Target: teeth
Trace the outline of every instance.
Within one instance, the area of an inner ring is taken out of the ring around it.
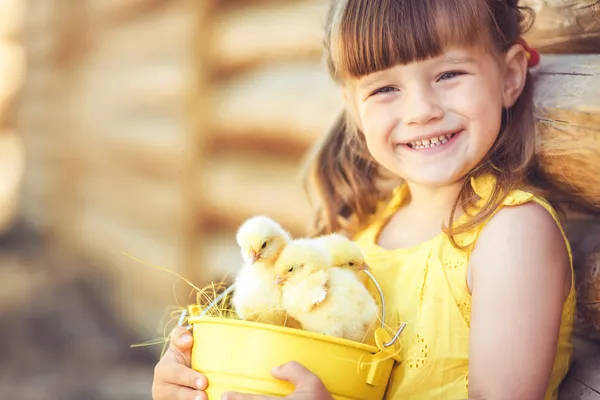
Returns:
[[[422,149],[435,147],[447,143],[455,134],[451,134],[449,135],[443,135],[429,139],[417,140],[409,143],[410,147],[414,149]]]

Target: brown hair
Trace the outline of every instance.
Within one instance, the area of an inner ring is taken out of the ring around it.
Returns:
[[[341,83],[348,78],[357,78],[398,65],[422,60],[440,55],[448,44],[469,46],[483,43],[487,51],[498,56],[504,54],[531,25],[533,13],[529,8],[517,6],[518,0],[333,0],[327,18],[325,40],[325,53],[328,69],[333,79]],[[377,182],[381,176],[380,167],[368,152],[364,136],[344,111],[315,151],[310,160],[306,183],[314,189],[318,200],[314,235],[344,230],[351,234],[363,228],[387,193],[378,188]],[[531,79],[528,72],[526,85],[521,95],[512,107],[503,111],[501,131],[489,153],[474,170],[468,173],[454,205],[448,227],[443,228],[456,246],[454,236],[467,231],[491,216],[509,192],[525,183],[532,164],[535,146],[535,133]],[[468,211],[478,199],[470,185],[470,179],[490,172],[496,176],[497,184],[487,203],[464,224],[454,227],[454,215],[458,207]]]

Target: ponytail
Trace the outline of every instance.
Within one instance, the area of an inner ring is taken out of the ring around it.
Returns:
[[[312,235],[319,235],[342,231],[350,234],[356,232],[366,221],[375,210],[380,195],[376,185],[378,174],[378,166],[368,153],[364,138],[359,132],[354,132],[345,110],[337,118],[331,128],[308,161],[308,167],[305,176],[305,186],[310,198],[311,188],[316,199]]]

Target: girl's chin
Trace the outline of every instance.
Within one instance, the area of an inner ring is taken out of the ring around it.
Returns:
[[[462,178],[465,174],[459,171],[454,171],[450,169],[444,169],[446,170],[424,171],[420,171],[413,173],[405,173],[400,175],[407,183],[424,187],[433,188],[441,188],[455,185],[462,182],[463,178]]]

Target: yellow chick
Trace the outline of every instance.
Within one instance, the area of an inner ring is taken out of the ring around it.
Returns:
[[[236,312],[241,319],[283,326],[299,327],[299,324],[288,316],[281,304],[281,290],[273,284],[275,276],[274,264],[285,247],[291,240],[291,236],[276,222],[266,216],[257,216],[249,219],[240,226],[236,235],[236,241],[240,247],[244,263],[235,278],[235,287],[232,302]]]
[[[359,282],[354,272],[350,270],[331,266],[332,260],[330,254],[320,241],[309,239],[298,239],[288,244],[281,254],[275,265],[277,276],[275,283],[282,287],[282,303],[287,312],[299,322],[305,330],[360,342],[364,340],[371,326],[377,322],[378,309],[375,301],[363,284]]]
[[[368,270],[369,267],[365,260],[365,256],[357,243],[341,234],[336,233],[318,237],[316,240],[320,241],[326,248],[329,252],[332,258],[332,266],[351,270],[355,272],[360,282],[366,285],[368,281],[368,277],[363,271]]]

